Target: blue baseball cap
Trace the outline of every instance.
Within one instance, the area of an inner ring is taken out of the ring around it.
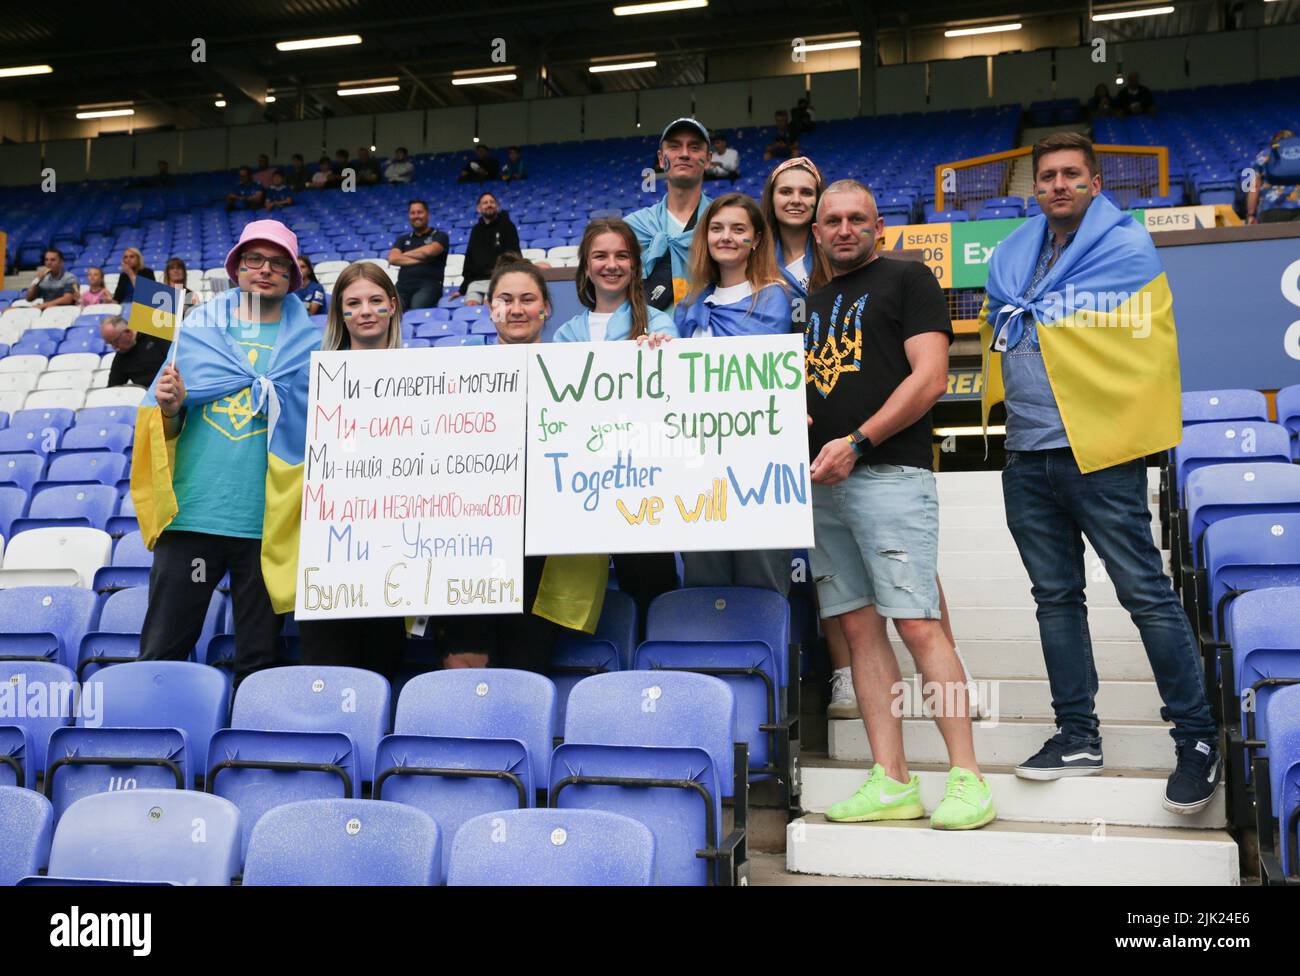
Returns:
[[[661,135],[660,142],[665,141],[672,132],[681,129],[688,129],[694,133],[699,134],[704,140],[707,145],[710,141],[710,135],[705,126],[696,119],[688,117],[682,117],[671,122],[666,126]]]

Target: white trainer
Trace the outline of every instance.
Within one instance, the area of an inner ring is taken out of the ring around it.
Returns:
[[[827,711],[827,718],[832,719],[855,719],[861,717],[853,686],[850,668],[846,667],[833,672],[831,680],[831,698]]]

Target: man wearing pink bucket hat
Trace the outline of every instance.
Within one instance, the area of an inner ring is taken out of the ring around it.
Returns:
[[[142,403],[136,429],[131,488],[144,541],[154,552],[148,607],[142,629],[140,655],[144,660],[187,659],[200,637],[215,587],[228,572],[234,615],[234,667],[236,679],[275,663],[282,614],[293,609],[309,360],[320,339],[301,301],[291,293],[303,286],[295,234],[277,220],[249,222],[224,265],[234,287],[187,315],[174,343],[174,359],[162,368]]]

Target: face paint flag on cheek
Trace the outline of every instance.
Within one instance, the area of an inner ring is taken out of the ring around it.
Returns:
[[[1076,191],[1080,193],[1084,193],[1088,192],[1089,188],[1088,184],[1076,184],[1075,187]]]
[[[1048,190],[1044,188],[1038,188],[1036,191],[1036,195],[1040,197],[1044,197],[1048,195]]]

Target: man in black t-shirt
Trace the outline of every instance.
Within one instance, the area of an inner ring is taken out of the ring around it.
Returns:
[[[465,253],[461,283],[458,290],[464,297],[466,305],[481,304],[486,300],[488,284],[497,261],[506,253],[522,253],[517,229],[507,214],[499,209],[499,202],[493,192],[485,191],[479,197],[476,206],[480,219],[471,230]]]
[[[931,409],[945,391],[952,330],[942,290],[925,264],[881,258],[875,244],[884,227],[869,189],[854,180],[841,180],[826,187],[812,229],[835,277],[809,297],[805,342],[815,549],[809,554],[823,618],[838,618],[850,649],[853,681],[875,764],[868,780],[851,798],[828,808],[827,817],[835,822],[923,818],[918,779],[908,772],[899,710],[893,708],[901,678],[885,625],[889,618],[914,659],[948,750],[951,770],[944,799],[932,814],[931,826],[941,829],[971,829],[995,819],[990,789],[981,776],[974,756],[967,685],[961,663],[942,626],[937,578],[938,504],[932,465]]]
[[[435,307],[442,296],[449,238],[445,232],[432,229],[428,223],[429,214],[426,202],[418,199],[410,201],[407,212],[412,231],[396,239],[388,255],[389,264],[400,268],[396,288],[404,311]]]
[[[130,384],[146,387],[150,386],[166,359],[171,347],[170,341],[131,330],[123,316],[106,316],[101,324],[101,337],[114,351],[107,386],[112,387]]]

